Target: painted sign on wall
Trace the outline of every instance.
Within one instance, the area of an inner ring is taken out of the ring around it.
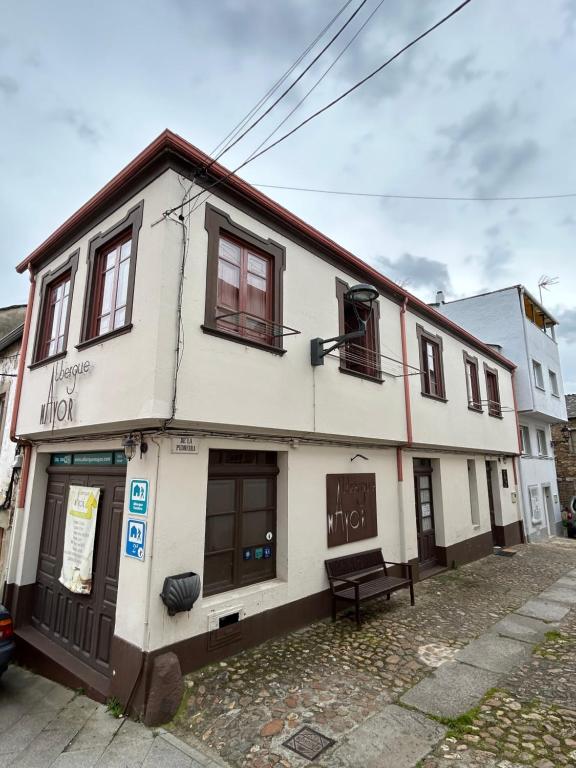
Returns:
[[[75,420],[75,400],[72,396],[76,391],[78,378],[88,373],[93,367],[89,360],[70,366],[65,366],[63,361],[57,361],[52,367],[50,382],[46,401],[41,404],[40,415],[40,424],[49,425],[53,428],[58,424],[71,422]],[[64,382],[64,392],[58,392],[60,382]]]
[[[100,492],[100,488],[70,485],[66,517],[62,570],[59,580],[66,588],[75,593],[82,594],[90,594],[92,587],[92,572],[94,541]]]
[[[327,523],[328,547],[332,547],[377,536],[376,480],[374,473],[351,473],[349,474],[330,474],[326,476],[327,484]]]

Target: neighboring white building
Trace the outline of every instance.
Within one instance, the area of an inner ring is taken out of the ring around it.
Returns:
[[[441,301],[433,306],[441,313],[491,344],[498,345],[504,355],[516,363],[515,385],[521,437],[521,450],[520,471],[525,519],[525,529],[529,539],[535,540],[562,532],[561,515],[551,430],[552,425],[565,421],[567,417],[560,361],[555,329],[557,321],[521,284],[507,288],[450,302]]]
[[[13,409],[17,369],[23,330],[25,306],[19,305],[0,309],[0,391],[0,603],[2,598],[9,545],[9,538],[17,481],[17,472],[15,465],[16,443],[11,440],[10,431]]]
[[[17,513],[7,587],[22,658],[102,698],[113,695],[152,721],[145,695],[158,697],[157,664],[172,666],[172,684],[182,673],[330,613],[324,559],[381,547],[387,560],[412,563],[421,577],[492,552],[493,543],[516,544],[523,538],[515,468],[518,443],[510,361],[411,295],[174,134],[166,131],[20,265],[35,281],[16,434],[28,443],[21,475],[27,498]],[[91,595],[75,595],[59,583],[70,485],[100,488]],[[192,571],[200,576],[202,590],[191,611],[170,616],[160,597],[166,577]],[[311,341],[358,329],[359,318],[367,318],[367,335],[312,365]],[[379,295],[370,313],[345,297],[349,286],[371,283]],[[163,213],[181,203],[185,189],[195,202],[166,217]],[[485,407],[487,385],[496,393],[489,408]]]

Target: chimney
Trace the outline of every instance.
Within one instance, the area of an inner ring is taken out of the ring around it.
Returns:
[[[438,305],[445,303],[444,291],[440,290],[436,292],[436,302],[434,302]]]

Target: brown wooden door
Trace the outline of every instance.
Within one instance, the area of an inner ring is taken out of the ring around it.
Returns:
[[[494,544],[496,542],[496,531],[495,514],[493,490],[492,471],[492,464],[489,460],[485,462],[486,467],[487,483],[490,518]]]
[[[415,460],[414,474],[418,549],[418,558],[421,570],[435,566],[438,562],[436,545],[432,485],[432,466],[428,459]]]
[[[32,616],[33,626],[76,656],[105,674],[109,674],[110,652],[114,631],[125,484],[125,469],[112,472],[112,468],[107,468],[106,474],[96,471],[71,472],[70,468],[50,467]],[[68,488],[72,484],[101,488],[94,547],[92,591],[90,595],[79,595],[69,591],[58,581],[62,566]]]

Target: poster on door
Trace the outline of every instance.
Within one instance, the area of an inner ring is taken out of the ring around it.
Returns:
[[[92,589],[92,572],[94,543],[100,488],[71,485],[69,489],[68,505],[66,515],[64,545],[62,569],[59,581],[70,591],[79,594],[90,594]]]

